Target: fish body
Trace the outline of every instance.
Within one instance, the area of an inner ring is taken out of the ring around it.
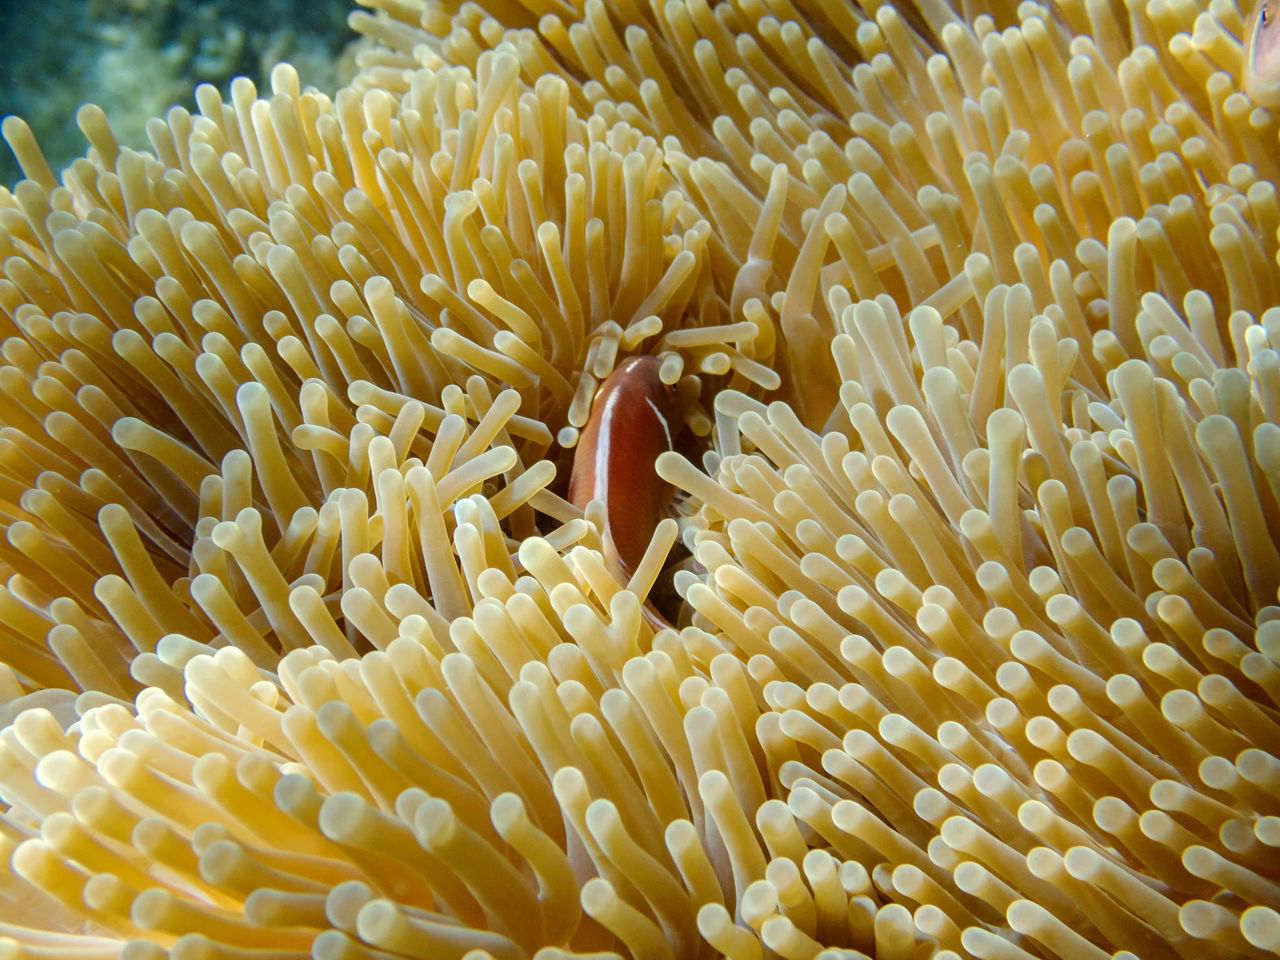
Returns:
[[[1243,84],[1245,91],[1255,103],[1263,107],[1274,108],[1280,105],[1280,2],[1276,0],[1260,0],[1246,25],[1243,70]]]
[[[576,447],[569,489],[569,500],[582,509],[594,498],[605,506],[604,556],[613,574],[625,580],[640,562],[657,525],[671,501],[672,490],[655,472],[654,462],[661,453],[673,449],[679,405],[675,386],[664,384],[659,377],[660,362],[655,356],[628,357],[607,377],[595,398],[589,419]]]

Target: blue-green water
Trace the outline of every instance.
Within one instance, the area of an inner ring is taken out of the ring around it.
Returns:
[[[302,82],[330,92],[346,79],[343,52],[353,38],[345,21],[351,5],[344,0],[56,0],[19,4],[7,0],[0,4],[0,116],[19,114],[30,124],[55,172],[85,152],[86,145],[75,124],[75,110],[86,101],[96,103],[106,110],[118,140],[132,146],[145,146],[144,123],[175,105],[192,106],[195,85],[211,82],[225,91],[231,79],[244,74],[263,86],[273,64],[285,59],[297,66]],[[21,174],[8,150],[0,149],[0,183],[11,185]]]

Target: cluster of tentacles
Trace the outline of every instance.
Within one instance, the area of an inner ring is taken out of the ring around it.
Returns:
[[[1244,16],[1227,0],[974,5],[852,6],[834,0],[377,2],[351,20],[368,39],[355,83],[328,98],[280,66],[264,99],[246,80],[150,124],[148,150],[120,146],[99,110],[80,111],[89,154],[55,178],[20,120],[2,128],[27,177],[0,197],[0,850],[0,956],[142,960],[437,957],[830,958],[1240,958],[1280,953],[1280,301],[1277,118],[1238,89]],[[681,386],[702,459],[664,453],[656,468],[684,497],[626,584],[603,563],[601,510],[564,500],[564,471],[601,379],[635,353],[659,355],[663,381]],[[641,608],[676,541],[677,627],[655,631]]]

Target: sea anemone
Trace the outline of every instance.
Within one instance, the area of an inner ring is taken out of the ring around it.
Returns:
[[[329,99],[280,66],[265,100],[244,80],[149,125],[150,151],[123,148],[94,107],[78,115],[91,150],[56,179],[21,120],[2,128],[27,178],[0,195],[0,481],[3,657],[0,740],[1,956],[39,958],[696,958],[1234,958],[1280,954],[1280,339],[1276,117],[1241,92],[1243,15],[1227,0],[1130,3],[845,5],[834,0],[378,2],[351,20],[369,39],[355,82]],[[662,381],[679,389],[692,444],[655,462],[681,497],[624,583],[602,554],[603,511],[564,500],[565,470],[601,380],[632,354],[658,356]],[[644,610],[661,576],[680,598],[667,627]]]

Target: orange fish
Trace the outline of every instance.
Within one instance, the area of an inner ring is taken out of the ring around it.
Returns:
[[[605,506],[604,554],[607,567],[624,583],[641,560],[656,527],[671,500],[671,489],[655,472],[654,463],[659,454],[672,449],[680,427],[677,389],[659,379],[660,360],[651,356],[628,357],[609,375],[595,397],[589,420],[576,447],[569,487],[569,501],[581,508],[595,498]]]

